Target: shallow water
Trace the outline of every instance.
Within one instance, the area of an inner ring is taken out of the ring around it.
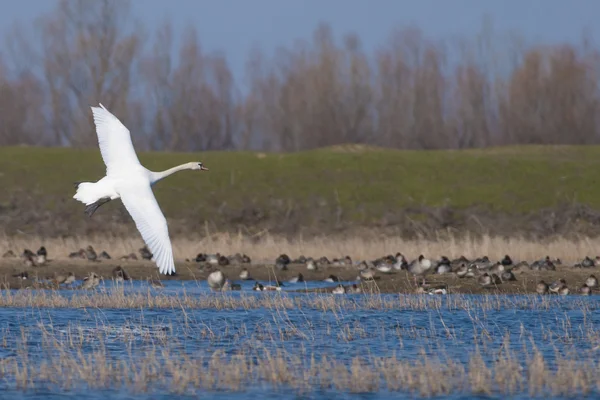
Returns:
[[[135,391],[130,384],[94,384],[76,377],[86,375],[76,368],[87,363],[107,365],[123,362],[140,369],[152,356],[161,364],[186,360],[210,368],[211,359],[230,360],[239,355],[255,366],[278,353],[298,364],[295,373],[309,370],[312,363],[332,358],[339,365],[349,366],[359,361],[368,364],[395,357],[413,368],[427,361],[447,366],[450,361],[459,369],[481,368],[473,365],[474,358],[480,357],[482,365],[492,368],[499,358],[514,358],[524,369],[516,375],[527,376],[527,360],[532,360],[536,351],[543,357],[546,369],[554,371],[567,359],[579,363],[598,358],[600,297],[573,297],[502,296],[501,300],[493,296],[461,296],[459,306],[455,296],[424,296],[433,306],[425,309],[374,307],[371,295],[337,295],[252,292],[253,282],[243,282],[242,292],[210,293],[204,281],[164,281],[165,289],[149,290],[146,282],[125,283],[125,293],[158,293],[162,296],[199,295],[235,298],[242,296],[310,296],[333,297],[341,302],[352,298],[352,309],[342,306],[335,312],[308,306],[295,309],[259,309],[227,308],[219,310],[195,309],[110,309],[0,308],[0,359],[27,365],[32,381],[19,386],[19,378],[6,373],[0,383],[3,395],[12,398],[62,398],[62,393],[75,398],[133,398],[148,399],[173,398],[175,389],[182,390],[176,396],[247,399],[257,396],[263,398],[414,398],[420,390],[405,385],[395,389],[386,382],[378,383],[375,388],[354,387],[350,384],[314,382],[299,390],[298,385],[265,381],[265,375],[251,375],[232,393],[225,378],[218,383],[175,385],[169,377],[150,381],[145,389]],[[454,385],[447,398],[507,397],[491,378],[490,394],[477,393],[471,385]],[[70,374],[72,381],[66,389],[62,383],[42,378],[49,362],[61,374]],[[336,284],[311,282],[286,285],[286,289],[332,285]],[[512,398],[529,398],[526,385],[511,392]],[[377,295],[381,301],[395,302],[412,296]],[[71,296],[80,291],[60,291],[60,296]],[[113,283],[108,282],[102,290],[111,292]],[[444,375],[441,379],[455,379]]]

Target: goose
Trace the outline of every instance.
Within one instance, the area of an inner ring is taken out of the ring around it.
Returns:
[[[582,259],[581,266],[584,268],[591,268],[595,267],[595,261],[588,256],[587,255],[584,259],[583,261]]]
[[[53,282],[58,285],[60,285],[66,282],[67,278],[67,276],[65,275],[56,275],[56,272],[54,277]]]
[[[307,270],[312,271],[313,271],[317,270],[317,266],[314,260],[311,258],[306,262],[306,266]]]
[[[290,265],[291,260],[287,254],[281,254],[275,261],[276,268],[283,271],[288,269],[287,267],[289,263]]]
[[[252,279],[249,274],[249,272],[247,268],[243,268],[239,275],[239,278],[242,280],[250,280]]]
[[[241,285],[237,283],[233,283],[228,280],[230,279],[226,279],[224,284],[221,289],[223,291],[240,291],[241,289]]]
[[[112,272],[113,276],[117,282],[123,281],[127,281],[131,280],[131,279],[130,275],[125,271],[126,270],[119,265],[114,268]]]
[[[431,288],[427,289],[421,286],[420,286],[416,289],[416,293],[419,294],[439,295],[443,295],[447,294],[448,291],[446,287],[441,287]]]
[[[152,252],[151,252],[146,245],[138,250],[142,258],[143,259],[147,260],[151,260],[153,256]]]
[[[463,278],[466,277],[469,270],[469,269],[465,263],[462,263],[457,269],[455,273],[459,278]]]
[[[45,247],[43,246],[42,246],[37,250],[36,257],[36,262],[38,265],[42,265],[46,263],[47,259],[47,251]]]
[[[80,250],[75,252],[71,252],[68,257],[71,258],[76,258],[85,259],[87,258],[85,250],[81,248]]]
[[[358,284],[352,284],[351,288],[349,289],[350,291],[350,293],[359,293],[361,292],[361,288],[356,285]]]
[[[221,255],[218,259],[218,265],[221,266],[226,266],[230,264],[230,263],[229,259],[225,256]]]
[[[439,274],[451,273],[452,271],[450,264],[443,263],[438,265],[436,269],[436,273]]]
[[[13,277],[23,279],[21,280],[25,280],[28,279],[29,275],[27,271],[23,271],[25,272],[22,272],[12,275]]]
[[[500,263],[496,263],[489,268],[488,272],[500,275],[505,271],[505,267],[504,265]]]
[[[223,286],[225,282],[226,277],[225,276],[220,270],[215,270],[215,271],[209,274],[207,278],[207,282],[210,288],[217,289],[221,289]]]
[[[217,254],[204,254],[204,262],[206,262],[211,265],[218,265],[219,263],[219,258],[221,257],[220,253],[215,253]],[[196,257],[198,258],[200,255]]]
[[[514,272],[521,272],[526,268],[530,268],[530,266],[528,262],[526,261],[521,261],[519,262],[513,266],[511,270]]]
[[[21,255],[22,258],[36,257],[36,254],[31,251],[31,250],[26,248]]]
[[[513,263],[513,262],[510,256],[508,254],[504,256],[504,257],[500,262],[503,266],[507,267],[512,265]]]
[[[588,285],[584,283],[581,287],[579,291],[580,294],[585,296],[589,296],[591,293],[591,289]]]
[[[25,255],[23,259],[24,266],[25,265],[29,267],[33,267],[37,266],[36,261],[34,257],[30,255]]]
[[[565,279],[562,279],[562,278],[552,283],[549,288],[550,292],[557,293],[558,293],[560,289],[567,286]]]
[[[297,259],[292,262],[292,263],[297,264],[306,264],[307,260],[307,259],[304,255],[300,255]]]
[[[90,244],[86,249],[86,256],[89,261],[97,261],[97,254],[94,249]]]
[[[549,286],[544,280],[540,280],[537,284],[536,289],[537,294],[543,295],[548,294],[549,290]]]
[[[480,270],[484,270],[490,268],[493,264],[490,260],[488,256],[484,256],[484,257],[474,260],[471,264],[475,266],[476,268]]]
[[[431,269],[436,267],[436,265],[430,261],[432,260],[427,259],[421,254],[418,258],[410,263],[407,268],[410,273],[414,275],[415,284],[417,280],[417,276],[425,276]]]
[[[364,280],[366,281],[369,280],[374,280],[375,278],[375,270],[371,269],[365,269],[359,271],[359,277]]]
[[[100,284],[100,278],[96,273],[92,272],[88,275],[88,276],[84,278],[81,288],[84,289],[92,289],[96,287]]]
[[[68,285],[71,285],[75,282],[76,278],[73,272],[69,272],[66,279],[64,283]]]
[[[486,272],[477,279],[479,280],[477,280],[479,284],[480,285],[484,287],[488,287],[492,285],[492,277]]]
[[[332,292],[334,294],[344,294],[346,293],[346,289],[342,284],[338,284],[338,286],[333,289]]]
[[[292,283],[300,283],[304,282],[304,277],[302,273],[297,273],[299,274],[295,277],[292,278],[287,282]]]
[[[394,262],[393,267],[394,269],[399,271],[400,270],[407,269],[408,265],[408,263],[404,255],[398,252],[394,257],[396,261]]]
[[[320,258],[319,257],[318,264],[320,266],[330,265],[331,263],[327,257],[324,256]]]
[[[392,265],[394,264],[390,264],[387,260],[381,261],[381,262],[377,264],[375,268],[380,272],[385,273],[391,273],[393,268]]]
[[[557,293],[560,295],[564,296],[569,294],[570,292],[569,288],[566,286],[562,286],[558,291]]]
[[[589,287],[592,288],[597,288],[598,286],[598,281],[595,275],[591,274],[586,280],[585,284]]]
[[[123,204],[133,219],[138,230],[149,249],[154,254],[153,259],[158,267],[161,274],[170,275],[175,272],[175,266],[172,247],[169,236],[167,222],[157,202],[152,190],[153,185],[176,172],[184,170],[209,171],[201,162],[191,162],[177,166],[161,172],[153,172],[143,167],[139,161],[132,143],[130,132],[121,122],[100,103],[98,107],[91,107],[99,144],[101,155],[106,166],[106,176],[96,182],[79,182],[75,184],[77,190],[73,198],[85,204],[85,214],[91,218],[95,211],[105,203],[120,198]]]
[[[501,273],[501,277],[500,275],[502,281],[516,281],[516,278],[511,270],[506,270]]]
[[[253,288],[254,291],[281,291],[281,287],[280,286],[262,285],[261,283],[257,282],[256,282],[254,287]]]
[[[230,264],[234,265],[238,265],[243,263],[243,258],[241,254],[240,253],[236,253],[235,255],[228,257],[229,263]]]

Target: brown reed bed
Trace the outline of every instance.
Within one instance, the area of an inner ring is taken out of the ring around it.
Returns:
[[[267,233],[251,236],[239,234],[218,233],[214,234],[207,232],[205,236],[172,238],[173,249],[177,261],[195,257],[199,252],[210,253],[233,254],[237,252],[248,254],[254,263],[271,262],[283,252],[295,258],[301,255],[316,257],[325,256],[331,258],[349,255],[355,259],[373,259],[388,254],[394,254],[398,251],[413,259],[420,254],[435,258],[444,255],[453,258],[463,255],[469,258],[474,258],[486,255],[493,259],[501,259],[506,253],[516,260],[536,260],[548,255],[561,258],[564,262],[575,263],[587,255],[596,255],[600,244],[600,238],[570,238],[558,237],[542,241],[533,241],[517,237],[508,238],[485,235],[481,237],[442,235],[436,240],[405,240],[400,237],[385,235],[378,235],[376,230],[350,236],[337,237],[329,235],[305,237],[300,235],[292,239],[271,235]],[[139,236],[127,237],[93,236],[70,238],[48,238],[31,235],[25,236],[0,236],[0,254],[10,249],[20,252],[25,248],[37,249],[42,244],[48,249],[50,259],[66,260],[69,253],[92,244],[98,251],[105,250],[115,258],[136,251],[144,245]]]
[[[0,346],[14,353],[0,360],[0,377],[15,390],[45,389],[74,390],[123,390],[141,393],[152,393],[159,390],[177,394],[191,394],[197,391],[218,391],[241,392],[257,388],[308,395],[316,391],[334,391],[356,393],[398,392],[417,397],[443,396],[453,394],[509,396],[519,394],[531,395],[581,396],[599,392],[600,366],[596,355],[600,334],[590,316],[598,304],[590,299],[572,299],[569,307],[584,316],[578,323],[573,322],[564,307],[548,325],[540,327],[535,335],[524,327],[512,337],[503,330],[494,329],[488,314],[501,308],[557,311],[563,298],[558,296],[511,298],[504,296],[395,296],[365,295],[362,302],[330,295],[290,296],[281,293],[234,296],[228,293],[172,296],[152,292],[127,295],[118,291],[77,294],[68,300],[58,292],[31,292],[1,293],[0,306],[33,307],[139,308],[139,319],[116,323],[105,313],[87,323],[75,318],[66,326],[57,327],[46,319],[16,331],[7,328],[0,331]],[[368,321],[346,320],[354,311],[367,309],[430,311],[430,323],[402,321],[393,329],[386,323],[378,326],[376,313]],[[226,320],[216,328],[188,312],[199,308],[215,310],[234,309],[267,311],[242,322]],[[309,321],[290,318],[290,311],[303,313],[309,309],[328,313],[328,319],[316,330]],[[324,352],[314,349],[325,340],[341,343],[359,342],[350,354]],[[143,310],[148,307],[182,310],[173,318],[146,321]],[[444,323],[445,312],[466,311],[467,321],[463,327]],[[390,354],[374,355],[367,344],[375,342],[390,343]],[[404,347],[416,340],[422,350],[406,358]],[[459,359],[448,355],[447,349],[458,346],[466,357]],[[584,344],[584,351],[573,351],[573,343]],[[188,342],[195,343],[194,350],[181,351]],[[229,350],[212,346],[227,341]],[[25,311],[29,318],[39,318],[37,312]],[[293,350],[285,345],[292,339]]]
[[[443,310],[492,311],[509,307],[524,310],[551,310],[564,304],[564,297],[555,295],[549,296],[527,295],[512,297],[496,295],[482,295],[474,297],[459,294],[442,296],[418,295],[402,295],[364,294],[353,296],[344,296],[315,293],[309,296],[295,296],[280,292],[240,293],[233,295],[226,292],[189,294],[184,289],[175,295],[164,294],[151,289],[146,292],[127,293],[121,288],[93,291],[86,293],[71,293],[67,296],[65,291],[53,290],[38,291],[34,290],[8,291],[0,291],[0,307],[66,308],[163,309],[251,310],[258,309],[276,310],[305,309],[326,312],[335,312],[365,310],[407,310],[414,311]],[[569,304],[569,308],[584,311],[596,310],[600,305],[599,300],[576,296]]]
[[[165,345],[166,341],[154,341],[152,346],[116,359],[102,344],[89,351],[84,348],[89,340],[80,330],[75,329],[67,336],[58,335],[49,327],[41,326],[42,339],[37,351],[44,359],[35,361],[28,355],[28,333],[23,333],[18,341],[16,355],[0,360],[0,376],[17,390],[37,389],[46,387],[64,390],[76,390],[81,384],[92,390],[116,390],[123,389],[141,393],[151,392],[158,389],[173,393],[192,393],[197,390],[241,392],[258,387],[302,394],[326,390],[354,393],[403,392],[418,397],[440,396],[453,394],[500,395],[507,396],[521,394],[532,396],[550,395],[561,396],[587,395],[600,390],[600,365],[596,357],[580,357],[572,353],[565,355],[557,350],[550,359],[534,347],[530,352],[515,351],[506,337],[500,347],[486,350],[475,345],[465,360],[459,361],[446,356],[442,351],[437,355],[422,350],[415,359],[405,359],[399,351],[386,356],[371,356],[337,357],[333,355],[319,355],[302,348],[292,352],[279,348],[269,348],[256,342],[251,346],[243,345],[235,354],[228,354],[222,349],[206,349],[197,355],[174,350]],[[496,357],[490,360],[489,353],[496,353]],[[101,342],[101,336],[93,339]]]
[[[331,259],[349,254],[354,260],[373,259],[400,251],[411,259],[423,254],[431,258],[437,258],[443,255],[454,258],[464,255],[470,259],[486,255],[495,261],[508,254],[515,260],[537,260],[548,255],[562,259],[563,263],[556,271],[522,271],[517,274],[517,281],[507,282],[492,288],[483,288],[473,279],[458,279],[455,274],[436,275],[431,277],[435,282],[447,286],[449,293],[494,294],[533,294],[540,278],[549,283],[565,278],[572,294],[578,293],[579,288],[593,270],[570,267],[588,255],[594,257],[600,245],[600,239],[581,238],[577,239],[556,238],[552,240],[535,242],[517,238],[505,238],[486,236],[480,238],[441,236],[438,241],[424,240],[407,241],[398,237],[378,236],[372,232],[364,237],[318,237],[289,239],[265,234],[259,237],[225,234],[208,235],[203,238],[174,238],[173,243],[176,256],[177,276],[170,277],[160,276],[154,263],[145,260],[131,261],[121,261],[118,257],[138,250],[144,245],[140,238],[118,237],[92,237],[55,239],[46,239],[39,237],[0,237],[0,254],[9,249],[19,254],[23,248],[35,249],[42,244],[48,249],[51,261],[41,267],[25,267],[19,258],[0,259],[0,288],[37,288],[36,279],[50,279],[55,275],[73,272],[80,280],[91,271],[109,280],[116,265],[122,265],[133,279],[194,280],[206,279],[209,272],[192,259],[200,252],[225,254],[244,253],[252,257],[252,264],[232,265],[221,268],[230,279],[236,281],[242,267],[247,268],[253,278],[263,281],[287,280],[302,273],[306,280],[322,280],[332,274],[344,281],[355,281],[359,272],[354,266],[326,266],[316,271],[307,271],[304,265],[290,265],[289,271],[277,271],[273,266],[275,258],[284,252],[294,258],[302,255],[316,257],[325,256]],[[405,272],[383,275],[375,285],[362,286],[367,292],[394,293],[415,293],[416,287],[413,277]],[[92,263],[86,260],[69,259],[67,254],[92,243],[98,251],[105,250],[112,254],[113,259]],[[24,281],[14,276],[26,270],[32,279]],[[335,285],[328,289],[316,290],[323,292],[331,291]]]

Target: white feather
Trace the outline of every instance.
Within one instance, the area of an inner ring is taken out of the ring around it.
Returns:
[[[100,107],[91,107],[99,144],[101,154],[107,169],[107,176],[122,174],[126,169],[133,168],[139,168],[141,165],[134,149],[129,130],[112,114],[100,103]]]
[[[170,274],[175,271],[172,247],[169,236],[167,222],[154,196],[148,180],[145,184],[130,185],[119,189],[121,199],[128,212],[132,216],[137,228],[152,254],[153,258],[159,269],[160,273],[166,274]]]

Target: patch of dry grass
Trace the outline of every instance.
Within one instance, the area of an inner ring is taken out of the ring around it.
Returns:
[[[248,236],[240,234],[211,234],[207,232],[206,236],[187,238],[177,237],[172,240],[175,257],[180,260],[193,257],[199,252],[210,253],[233,254],[237,252],[248,254],[254,262],[272,262],[280,253],[286,253],[294,258],[302,255],[315,257],[326,256],[330,258],[349,255],[354,259],[371,259],[392,253],[401,252],[409,258],[416,258],[420,254],[434,258],[444,255],[453,258],[462,255],[471,258],[487,255],[493,259],[500,259],[508,253],[515,260],[535,260],[550,255],[572,263],[580,260],[587,255],[595,256],[600,245],[600,238],[591,239],[583,237],[578,239],[557,238],[545,241],[530,241],[518,237],[508,238],[485,236],[481,238],[465,237],[456,238],[451,235],[434,240],[405,240],[399,237],[371,233],[346,237],[305,237],[301,236],[291,239],[266,234],[255,236]],[[65,259],[69,253],[92,244],[96,250],[107,250],[114,258],[136,251],[144,245],[140,237],[123,237],[95,236],[75,238],[44,238],[35,236],[13,237],[0,237],[0,254],[9,249],[20,252],[25,248],[37,249],[41,245],[45,245],[49,252],[49,258]]]
[[[595,357],[583,358],[573,354],[562,354],[558,351],[549,358],[536,349],[527,352],[515,351],[507,336],[499,348],[485,350],[477,346],[461,361],[448,357],[441,352],[432,354],[424,350],[414,359],[407,359],[396,353],[385,356],[360,356],[340,357],[316,354],[302,348],[292,352],[279,348],[270,348],[254,341],[252,346],[242,345],[234,352],[207,348],[198,353],[177,351],[173,342],[177,340],[166,335],[145,338],[144,350],[115,357],[103,344],[90,349],[90,342],[104,343],[103,330],[98,328],[90,335],[89,328],[74,326],[65,333],[57,333],[52,326],[40,325],[41,343],[36,349],[42,360],[32,360],[28,352],[29,333],[23,331],[17,340],[16,355],[0,359],[0,375],[17,389],[24,390],[43,387],[58,388],[65,390],[74,389],[83,384],[93,390],[106,389],[125,389],[137,392],[150,392],[158,388],[173,393],[188,393],[198,390],[220,390],[240,392],[257,387],[307,393],[322,390],[334,390],[353,393],[364,393],[384,391],[410,393],[414,396],[430,397],[456,393],[490,395],[513,395],[524,392],[530,396],[588,394],[600,390],[600,364]],[[123,335],[119,341],[127,342],[132,339]],[[435,332],[429,332],[428,337],[436,338]],[[497,357],[487,357],[491,353],[496,353]]]
[[[242,392],[258,388],[302,394],[329,391],[353,393],[400,392],[416,397],[443,396],[453,394],[505,396],[520,394],[532,396],[579,396],[599,392],[600,366],[597,356],[600,333],[591,316],[600,304],[594,298],[573,298],[566,304],[561,296],[441,296],[365,295],[353,297],[329,295],[291,296],[284,293],[211,293],[170,295],[155,291],[128,294],[118,288],[107,291],[72,293],[72,297],[57,292],[25,291],[0,293],[0,306],[29,307],[24,313],[35,321],[17,331],[8,327],[0,330],[0,347],[11,351],[0,362],[0,374],[6,385],[18,390],[42,389],[55,390],[121,390],[150,393],[160,390],[172,393],[193,393],[197,391],[221,391]],[[115,308],[139,309],[115,322],[110,312],[83,310],[84,319],[74,318],[68,324],[44,317],[36,323],[43,313],[34,307]],[[526,323],[508,328],[496,326],[495,310],[538,310],[555,315],[539,326]],[[429,321],[414,320],[407,312],[394,324],[382,313],[372,313],[368,319],[352,318],[359,310],[383,310],[429,312]],[[219,312],[216,321],[204,313],[191,313],[193,309],[225,310],[230,309],[247,310],[248,318],[228,318]],[[143,310],[148,307],[178,310],[147,318]],[[356,343],[342,351],[329,345]],[[464,317],[452,319],[452,311],[461,311]],[[317,324],[308,314],[318,311]],[[569,315],[571,310],[577,315],[577,321]],[[381,345],[388,344],[389,350],[382,350]],[[586,351],[571,351],[576,347]]]
[[[445,296],[364,294],[356,296],[342,296],[330,294],[292,295],[281,292],[236,293],[224,292],[189,294],[183,289],[175,295],[164,294],[151,289],[146,292],[126,293],[122,288],[105,289],[87,293],[72,293],[56,290],[41,291],[37,290],[0,291],[0,307],[69,308],[93,308],[138,309],[148,308],[165,309],[250,310],[257,309],[278,310],[300,309],[315,310],[323,312],[349,312],[363,310],[396,310],[419,311],[441,310],[448,311],[487,311],[514,308],[522,310],[551,310],[564,305],[564,296],[554,296],[523,295],[518,297],[495,295],[480,295],[476,297],[458,294]],[[569,307],[583,311],[589,311],[600,307],[600,302],[587,298],[577,297],[570,300]]]

